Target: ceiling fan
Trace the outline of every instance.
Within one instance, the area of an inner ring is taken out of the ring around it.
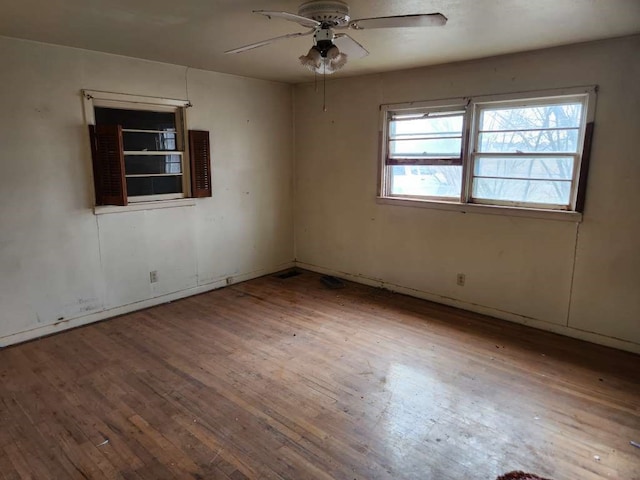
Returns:
[[[255,10],[253,12],[270,18],[275,17],[291,21],[311,29],[307,31],[288,34],[254,43],[226,51],[226,54],[240,53],[267,45],[285,39],[313,35],[314,44],[306,55],[299,57],[300,63],[316,73],[323,74],[331,74],[343,67],[346,63],[347,58],[358,59],[370,54],[364,47],[349,35],[338,30],[365,30],[378,28],[418,27],[441,26],[446,24],[447,18],[439,13],[405,15],[369,18],[352,20],[349,15],[350,11],[349,6],[346,2],[339,0],[311,0],[300,5],[297,14],[281,11]]]

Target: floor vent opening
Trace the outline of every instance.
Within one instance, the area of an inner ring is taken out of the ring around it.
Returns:
[[[297,276],[302,274],[302,272],[298,271],[294,269],[294,270],[285,271],[285,272],[276,275],[276,277],[282,279],[286,279]]]

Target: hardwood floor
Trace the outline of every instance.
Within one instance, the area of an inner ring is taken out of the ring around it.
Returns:
[[[344,290],[325,289],[316,274],[305,272],[292,278],[267,277],[102,322],[0,351],[0,478],[9,479],[315,479],[376,479],[493,480],[498,475],[517,468],[557,480],[640,479],[640,451],[628,442],[640,440],[640,357],[349,282]]]

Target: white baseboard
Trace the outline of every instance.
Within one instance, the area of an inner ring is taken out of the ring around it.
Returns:
[[[195,295],[277,272],[295,267],[295,262],[292,261],[266,269],[262,269],[219,279],[191,288],[133,303],[86,315],[71,318],[25,331],[15,333],[0,337],[0,348],[60,332],[117,316]]]
[[[543,330],[618,349],[640,354],[640,344],[620,339],[536,319],[480,305],[474,304],[443,296],[371,278],[361,275],[353,274],[302,262],[296,261],[297,267],[326,275],[330,275],[366,285],[387,289],[391,291],[470,311],[529,326]]]
[[[363,276],[340,271],[302,262],[288,262],[268,269],[263,269],[218,279],[196,287],[102,311],[77,317],[0,337],[0,348],[60,332],[106,319],[206,292],[291,268],[297,267],[323,274],[335,276],[366,285],[377,287],[419,298],[534,327],[543,330],[634,353],[640,354],[640,344],[635,343],[616,338],[577,329],[515,314],[480,305],[473,304],[427,292]],[[226,279],[231,278],[230,284]]]

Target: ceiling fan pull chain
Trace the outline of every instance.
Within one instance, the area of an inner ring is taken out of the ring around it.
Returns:
[[[326,63],[323,63],[323,112],[327,112],[326,101]]]

